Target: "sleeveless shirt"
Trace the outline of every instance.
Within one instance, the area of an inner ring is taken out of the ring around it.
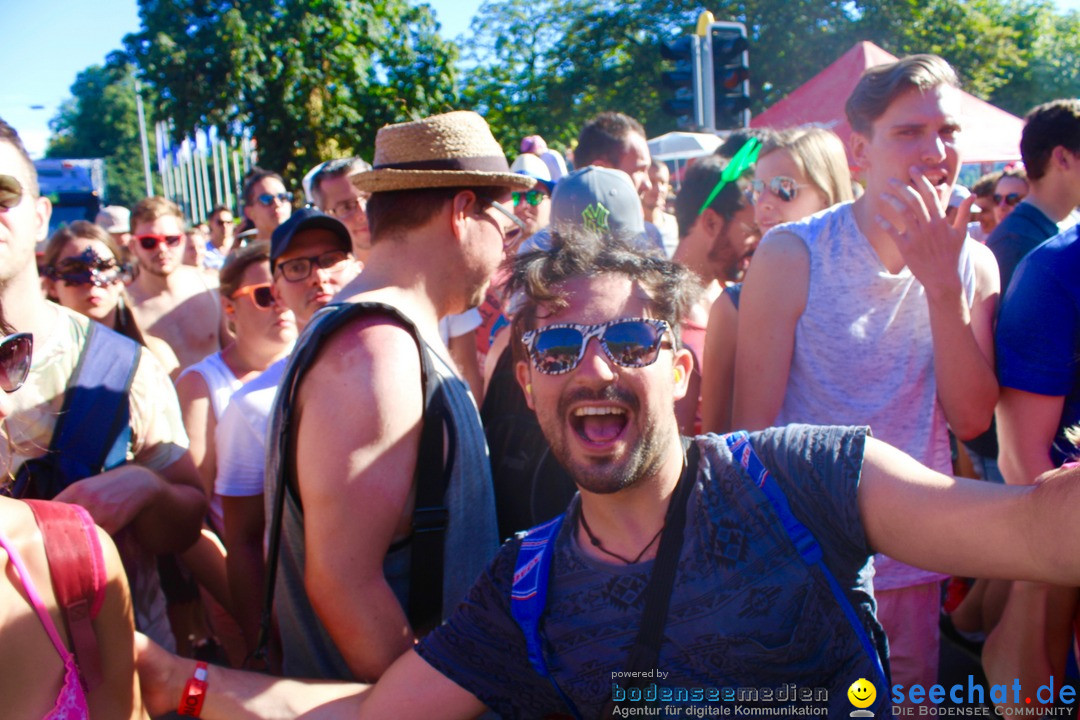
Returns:
[[[810,256],[809,286],[805,310],[797,322],[791,369],[777,425],[799,422],[833,425],[869,425],[875,437],[905,452],[936,471],[952,474],[951,453],[945,414],[937,398],[933,341],[924,287],[906,266],[895,274],[888,271],[856,223],[851,203],[846,202],[781,228],[803,239]],[[878,556],[876,586],[879,590],[905,587],[943,577]],[[973,303],[976,285],[970,238],[964,241],[958,269],[968,307]]]
[[[434,371],[428,382],[435,385],[453,421],[446,456],[452,467],[444,499],[449,515],[445,532],[442,599],[442,616],[449,615],[498,549],[494,496],[487,447],[476,406],[468,387],[449,364],[420,337],[412,326],[411,331]],[[334,679],[354,679],[350,669],[311,605],[304,586],[305,564],[304,515],[297,492],[286,491],[275,598],[283,648],[283,669],[286,676]],[[408,609],[411,542],[393,545],[384,560],[384,574],[402,607]],[[272,415],[270,438],[281,438],[289,429],[282,427],[282,403],[294,400],[296,385],[290,380],[307,369],[292,365],[306,354],[296,351],[290,359]],[[323,323],[358,304],[332,304],[317,312],[296,345],[301,348]],[[282,466],[273,440],[268,444],[267,477],[275,485],[286,480],[290,471]],[[392,309],[375,303],[365,305],[370,313],[391,318]],[[272,503],[274,491],[266,492],[266,501]],[[350,598],[337,598],[335,602],[356,602]]]

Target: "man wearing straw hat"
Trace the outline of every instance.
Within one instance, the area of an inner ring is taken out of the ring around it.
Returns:
[[[377,679],[395,658],[411,648],[418,634],[434,625],[459,602],[498,547],[491,478],[483,432],[474,403],[438,336],[438,318],[477,306],[519,223],[505,203],[513,190],[530,189],[533,179],[513,173],[483,118],[473,112],[454,112],[382,128],[377,135],[373,169],[352,177],[359,190],[372,193],[367,208],[373,245],[364,272],[314,317],[298,343],[276,401],[270,436],[277,439],[268,454],[268,478],[272,486],[270,574],[277,568],[276,597],[287,676]],[[280,535],[280,563],[275,564],[276,536]]]

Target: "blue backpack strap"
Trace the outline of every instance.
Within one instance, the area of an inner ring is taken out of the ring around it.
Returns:
[[[794,515],[783,491],[753,449],[747,432],[739,431],[725,435],[724,439],[732,454],[755,483],[763,492],[781,521],[783,528],[804,562],[812,566],[817,566],[826,580],[833,595],[855,633],[864,651],[871,661],[876,673],[876,686],[885,688],[889,686],[880,656],[847,596],[824,561],[823,553],[820,546],[812,534]]]
[[[129,391],[138,365],[141,349],[138,343],[93,321],[74,381],[69,388],[61,416],[63,421],[52,444],[59,453],[59,463],[65,471],[78,472],[73,463],[91,463],[92,475],[125,464],[131,443]],[[69,473],[67,477],[80,477]]]
[[[555,518],[525,532],[522,537],[516,560],[510,599],[511,614],[524,634],[530,664],[541,677],[548,679],[575,718],[581,718],[575,705],[563,691],[549,671],[543,652],[540,622],[545,610],[549,575],[554,543],[566,514],[561,514]]]
[[[65,390],[63,404],[45,456],[26,461],[20,468],[10,491],[12,496],[27,499],[51,499],[72,483],[125,464],[131,443],[129,392],[140,357],[141,345],[95,322],[90,322],[82,352]]]

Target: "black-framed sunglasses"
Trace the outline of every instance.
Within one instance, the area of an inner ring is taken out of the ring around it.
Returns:
[[[257,196],[256,199],[261,205],[268,207],[272,206],[277,201],[284,203],[291,203],[295,195],[291,192],[282,192],[277,194],[264,193]]]
[[[243,296],[250,296],[255,306],[260,309],[268,309],[273,305],[274,300],[270,284],[264,283],[262,284],[248,285],[237,289],[229,298],[234,300]]]
[[[174,248],[179,246],[183,240],[183,235],[142,234],[136,237],[136,240],[143,249],[148,251],[153,250],[163,243],[170,248]]]
[[[23,194],[23,187],[20,181],[16,177],[5,174],[0,174],[0,208],[5,209],[11,209],[17,206],[21,201]]]
[[[799,188],[805,187],[792,178],[785,176],[774,176],[767,184],[770,191],[784,202],[791,202],[795,200],[798,195]],[[766,186],[765,182],[755,178],[751,183],[752,192],[755,203],[764,191]]]
[[[1010,207],[1015,207],[1026,196],[1023,194],[1014,192],[1004,195],[996,193],[992,196],[993,200],[995,206],[1000,206],[1004,201],[1004,204]]]
[[[348,258],[348,253],[341,249],[328,251],[316,256],[300,257],[278,262],[275,267],[280,270],[286,281],[293,282],[301,282],[309,277],[314,267],[326,270],[332,270]]]
[[[594,325],[570,323],[554,324],[524,333],[522,340],[537,371],[549,375],[563,374],[574,370],[583,358],[590,339],[597,338],[606,356],[615,364],[629,368],[641,368],[651,365],[657,360],[661,348],[674,346],[662,339],[671,328],[664,320],[645,318],[622,318]]]
[[[523,201],[529,205],[535,207],[541,204],[548,195],[542,191],[534,188],[524,192],[516,191],[512,192],[512,198],[513,206],[516,207]]]
[[[9,393],[14,392],[20,388],[26,380],[31,364],[33,344],[33,336],[29,333],[17,333],[3,337],[0,341],[0,388]]]

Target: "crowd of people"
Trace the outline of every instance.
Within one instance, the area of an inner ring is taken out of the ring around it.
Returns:
[[[679,689],[823,687],[820,709],[834,717],[852,710],[847,688],[860,677],[878,688],[870,710],[885,718],[939,682],[941,633],[977,653],[989,685],[1066,683],[1080,601],[1080,471],[1072,463],[1080,415],[1080,239],[1080,100],[1053,100],[1026,115],[1018,162],[962,187],[959,80],[940,57],[919,54],[867,70],[847,101],[850,147],[824,127],[740,131],[678,172],[651,157],[642,124],[621,112],[602,112],[582,128],[569,161],[534,134],[511,164],[481,116],[464,110],[382,127],[372,160],[333,159],[312,168],[295,194],[279,173],[255,167],[245,180],[239,212],[219,205],[197,226],[170,200],[154,196],[45,235],[51,209],[16,130],[0,120],[0,463],[5,471],[0,500],[0,643],[0,690],[13,717],[476,717],[611,717],[652,678],[673,694],[652,713],[683,718],[687,706],[717,704],[712,695],[679,700]],[[88,540],[76,561],[55,555],[38,508],[76,505],[64,528]],[[92,568],[91,630],[66,615],[75,568]],[[755,699],[775,709],[791,699]],[[1002,709],[1025,701],[993,697]]]

